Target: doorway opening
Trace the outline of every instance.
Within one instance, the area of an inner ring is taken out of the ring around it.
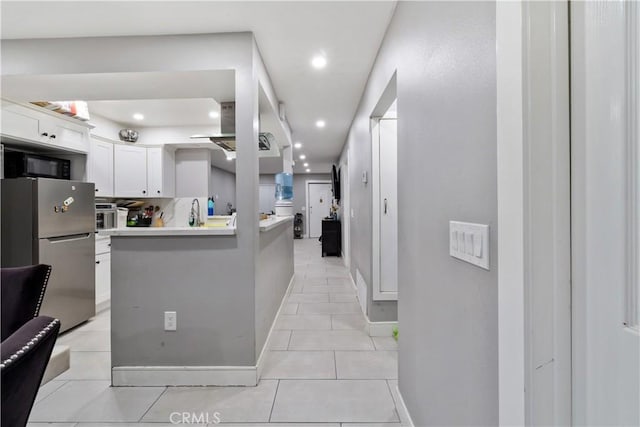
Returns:
[[[314,180],[306,182],[306,194],[308,219],[307,222],[307,234],[308,238],[319,238],[322,233],[322,220],[330,214],[333,198],[331,181],[327,180]]]
[[[374,301],[391,301],[398,299],[398,212],[397,153],[398,143],[396,77],[395,72],[371,116],[372,158],[372,210],[373,290],[372,297]]]

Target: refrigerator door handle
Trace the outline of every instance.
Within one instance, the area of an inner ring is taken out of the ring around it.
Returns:
[[[82,233],[80,234],[76,234],[69,236],[47,238],[45,239],[53,243],[69,242],[73,241],[82,240],[88,239],[91,235],[93,233]]]

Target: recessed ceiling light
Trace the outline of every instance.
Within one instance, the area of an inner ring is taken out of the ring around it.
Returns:
[[[144,115],[140,113],[135,113],[134,115],[133,113],[133,118],[136,120],[140,121],[144,119]]]
[[[314,68],[319,69],[326,67],[327,63],[327,58],[323,55],[317,55],[312,58],[311,63]]]
[[[296,149],[300,149],[302,147],[302,143],[298,142],[297,141],[294,145],[294,146]]]
[[[306,171],[307,173],[311,172],[311,169],[307,168]]]
[[[326,124],[324,120],[319,120],[316,122],[316,126],[319,128],[323,128],[327,125]]]
[[[298,157],[302,160],[306,159],[306,155],[302,154]]]
[[[209,117],[214,119],[219,117],[219,113],[216,111],[212,111],[210,112],[209,113]]]
[[[309,165],[309,163],[304,163],[304,167],[308,167]]]

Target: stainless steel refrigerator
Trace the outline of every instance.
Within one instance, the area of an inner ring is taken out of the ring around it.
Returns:
[[[42,178],[1,179],[1,240],[2,244],[1,263],[3,267],[11,267],[36,264],[47,264],[53,267],[40,313],[60,319],[63,332],[95,316],[95,222],[94,183]]]

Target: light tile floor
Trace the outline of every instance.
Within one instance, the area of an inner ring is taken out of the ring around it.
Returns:
[[[342,259],[333,257],[321,258],[318,240],[295,240],[295,280],[274,329],[260,384],[254,387],[110,387],[110,312],[102,312],[86,324],[60,337],[59,341],[71,347],[71,369],[42,387],[32,412],[29,426],[82,427],[155,427],[172,426],[170,412],[220,413],[222,424],[229,423],[236,427],[398,427],[400,423],[396,408],[397,366],[397,343],[390,337],[369,337],[364,331],[366,323]]]

